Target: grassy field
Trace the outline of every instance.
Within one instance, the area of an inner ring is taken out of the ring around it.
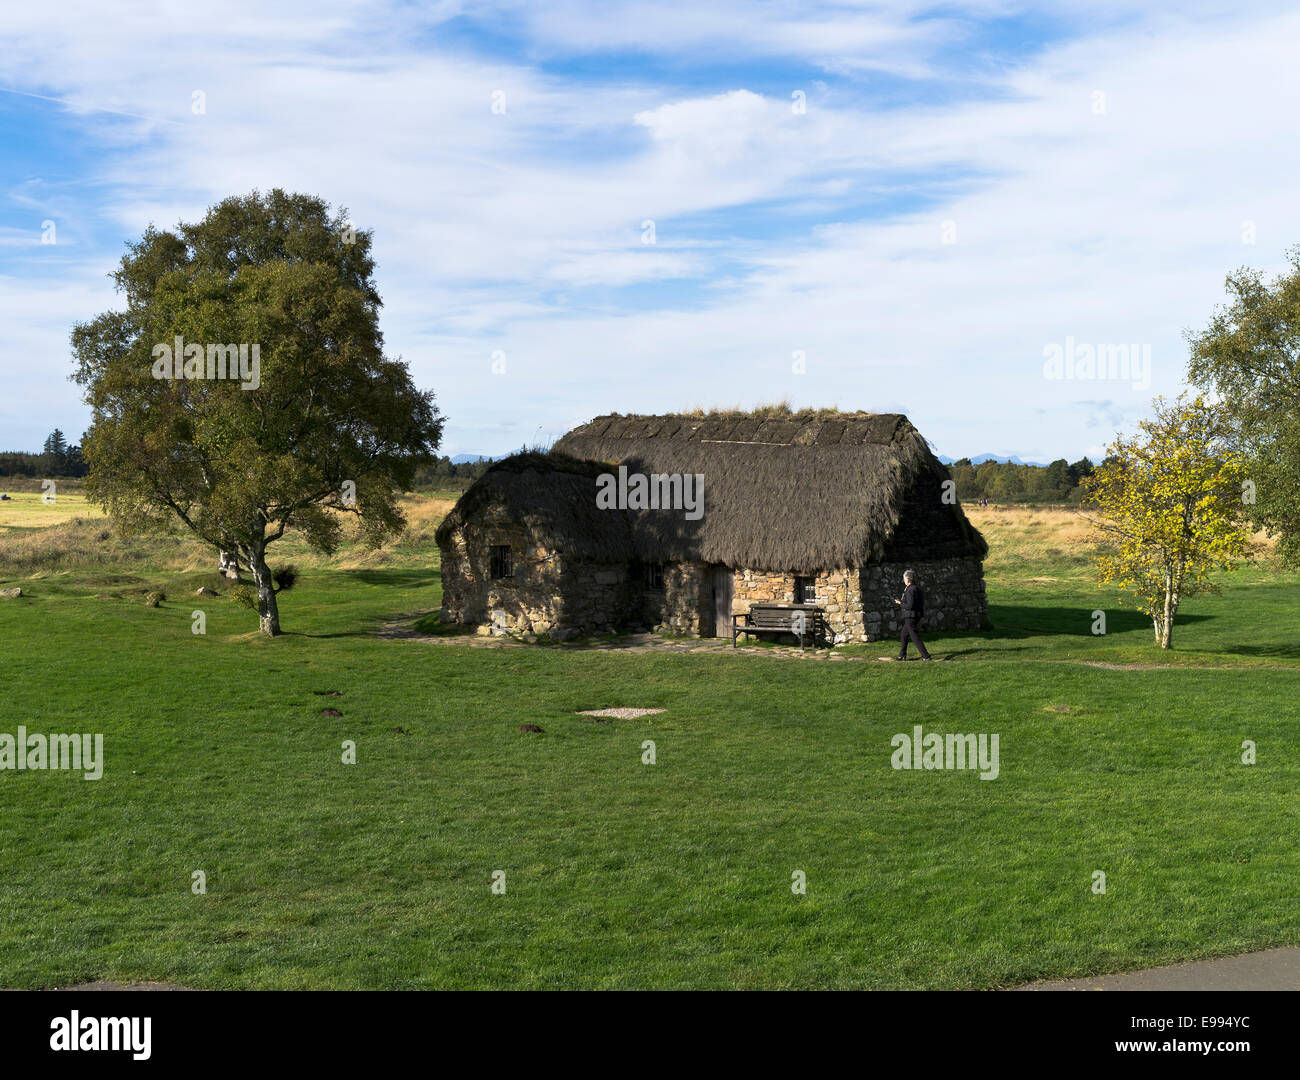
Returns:
[[[0,534],[0,586],[21,585],[23,598],[0,601],[6,703],[0,731],[104,732],[107,764],[99,782],[62,772],[0,772],[0,986],[41,987],[103,979],[157,979],[197,987],[747,987],[990,988],[1300,942],[1295,900],[1299,822],[1300,581],[1264,563],[1225,577],[1223,595],[1187,602],[1169,655],[1152,648],[1149,625],[1090,582],[1080,518],[1067,511],[974,511],[992,546],[987,569],[994,632],[931,636],[942,665],[871,663],[886,647],[851,648],[866,663],[786,660],[761,647],[715,653],[628,653],[561,646],[493,649],[377,638],[377,627],[437,610],[439,585],[432,532],[447,500],[411,498],[412,536],[384,551],[319,557],[289,546],[303,581],[281,600],[286,636],[263,642],[246,610],[192,593],[201,583],[226,591],[208,555],[180,536],[122,539],[93,517],[8,525]],[[892,770],[890,737],[917,724],[929,731],[998,733],[1002,775]],[[661,707],[659,715],[591,724],[577,711],[610,706]],[[1258,764],[1241,764],[1242,740],[1258,743]],[[1108,634],[1091,634],[1093,610],[1107,611]],[[206,610],[207,634],[190,633],[194,609]],[[356,741],[357,764],[341,763],[343,741]],[[207,894],[191,893],[193,871],[206,872]],[[169,597],[157,610],[141,602],[155,588]],[[793,872],[806,873],[807,895],[791,893]],[[1091,892],[1094,870],[1107,873],[1106,894]],[[642,764],[644,741],[656,742],[657,764]],[[495,870],[507,875],[504,895],[490,891]]]
[[[56,490],[48,501],[40,491],[17,491],[0,487],[10,497],[0,502],[0,537],[14,529],[41,528],[63,523],[78,517],[100,518],[102,514],[97,508],[89,505],[83,493],[61,493]]]

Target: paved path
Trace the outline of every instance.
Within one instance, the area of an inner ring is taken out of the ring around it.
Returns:
[[[1019,990],[1112,990],[1197,991],[1300,990],[1300,948],[1276,948],[1212,960],[1190,962],[1132,972],[1085,978],[1046,981],[1015,988]]]

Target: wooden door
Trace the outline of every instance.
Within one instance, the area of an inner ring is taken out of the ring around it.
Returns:
[[[712,636],[719,637],[729,637],[731,632],[734,577],[731,569],[725,566],[717,565],[710,568],[710,574],[713,598],[714,628]]]

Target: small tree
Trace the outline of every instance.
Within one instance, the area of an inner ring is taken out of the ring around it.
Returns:
[[[85,475],[86,469],[79,444],[68,448],[64,461],[64,475],[72,477],[80,477]]]
[[[255,576],[260,629],[271,637],[281,631],[276,593],[288,583],[267,565],[267,548],[293,527],[315,549],[331,553],[339,542],[342,514],[355,515],[364,541],[376,545],[406,524],[395,499],[438,445],[443,422],[429,393],[415,389],[405,363],[383,355],[369,234],[352,230],[344,210],[333,216],[322,199],[277,191],[224,200],[196,224],[181,224],[176,232],[149,229],[126,253],[114,277],[127,309],[103,314],[72,331],[77,380],[85,389],[93,420],[81,447],[88,466],[87,494],[127,528],[177,520],[219,551],[237,551]]]
[[[69,449],[66,438],[60,429],[56,428],[45,440],[43,446],[43,467],[52,474],[63,475]]]
[[[1043,479],[1043,487],[1058,498],[1063,496],[1073,484],[1069,477],[1069,465],[1064,459],[1057,459],[1049,464],[1046,468]]]
[[[1184,392],[1172,405],[1157,397],[1154,403],[1155,418],[1140,423],[1142,435],[1131,438],[1118,437],[1108,449],[1107,461],[1085,480],[1089,502],[1102,515],[1098,525],[1104,546],[1097,564],[1101,584],[1113,583],[1135,596],[1144,612],[1153,620],[1156,644],[1165,649],[1171,648],[1174,622],[1181,600],[1201,592],[1218,591],[1208,575],[1215,569],[1228,569],[1247,554],[1249,539],[1241,527],[1244,468],[1241,459],[1227,448],[1226,419],[1200,397],[1188,402]]]

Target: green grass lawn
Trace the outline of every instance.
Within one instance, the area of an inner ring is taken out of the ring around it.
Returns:
[[[107,763],[102,781],[59,772],[0,772],[0,987],[47,987],[101,978],[162,980],[203,988],[628,987],[980,988],[1130,968],[1299,942],[1300,734],[1299,592],[1297,579],[1259,568],[1228,577],[1224,594],[1188,603],[1170,657],[1151,647],[1149,627],[1088,584],[1079,565],[989,565],[993,633],[933,636],[933,649],[958,661],[942,665],[796,662],[753,647],[736,655],[597,652],[565,647],[490,649],[374,638],[382,621],[436,609],[439,584],[429,558],[394,567],[309,570],[282,602],[286,637],[262,642],[247,611],[192,594],[203,573],[84,570],[17,578],[27,596],[0,602],[5,731],[104,732]],[[890,737],[920,723],[927,731],[999,733],[1001,777],[988,783],[972,772],[902,772],[890,768]],[[595,724],[574,713],[607,706],[663,707],[660,715]],[[1075,661],[1172,665],[1155,670],[1106,670]],[[170,601],[149,610],[137,593],[164,584]],[[1090,634],[1092,609],[1109,611],[1109,635]],[[207,635],[190,633],[192,609],[206,609]],[[1242,740],[1258,743],[1258,765],[1240,763]],[[343,740],[356,740],[357,764],[341,764]],[[192,871],[207,873],[207,895],[191,893]],[[643,741],[656,742],[657,765],[642,765]],[[793,871],[807,874],[807,895],[791,893]],[[1093,871],[1106,871],[1107,894],[1092,893]],[[490,891],[495,870],[506,871],[505,895]]]

